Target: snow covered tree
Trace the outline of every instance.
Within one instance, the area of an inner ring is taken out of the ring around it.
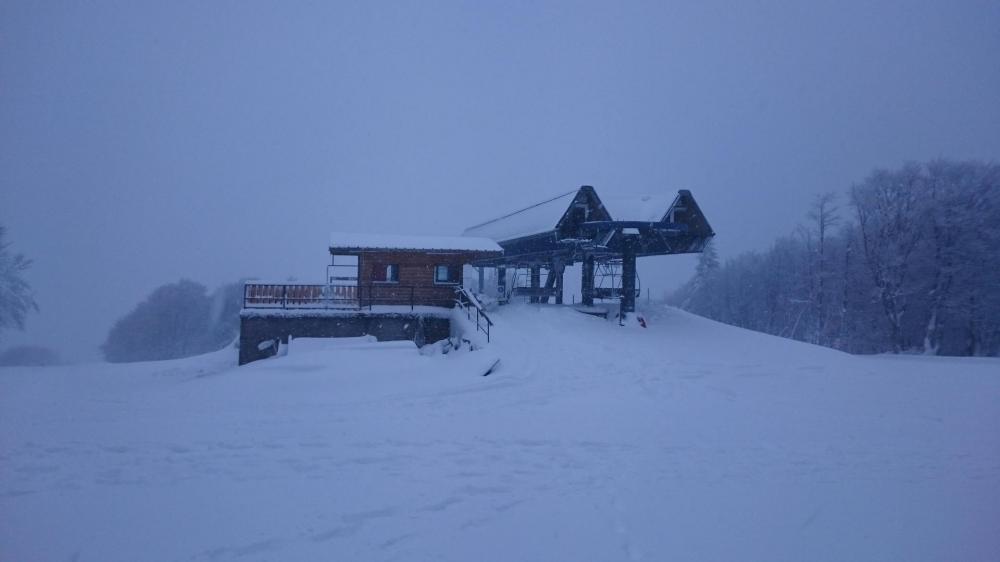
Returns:
[[[703,282],[708,282],[717,274],[720,268],[720,263],[714,240],[710,238],[706,243],[702,253],[699,256],[695,277]]]
[[[830,233],[840,220],[835,202],[837,194],[830,192],[817,195],[808,214],[815,242],[810,253],[811,293],[810,298],[812,307],[810,323],[812,327],[809,340],[814,343],[824,343],[828,342],[827,327],[829,314],[828,307],[830,300],[828,293],[832,274],[829,261],[830,254],[829,243]]]
[[[973,162],[955,162],[940,160],[927,165],[927,193],[923,200],[927,208],[925,212],[926,244],[922,251],[919,263],[925,283],[920,287],[924,315],[922,340],[924,354],[938,354],[945,343],[948,323],[957,321],[961,324],[963,316],[977,315],[979,306],[987,304],[986,308],[996,310],[995,305],[990,307],[988,295],[996,294],[996,277],[992,263],[1000,251],[1000,232],[998,228],[998,194],[1000,190],[1000,167]],[[970,301],[978,303],[974,306],[963,306]]]
[[[699,256],[694,276],[680,291],[678,299],[681,307],[711,318],[718,319],[721,312],[721,301],[718,294],[720,282],[719,274],[720,264],[714,241],[710,239],[706,244],[703,251]]]
[[[945,283],[932,285],[929,294],[932,303],[940,308],[929,310],[925,333],[931,335],[927,352],[938,352],[938,345],[948,353],[962,352],[969,355],[992,355],[1000,351],[1000,277],[996,272],[1000,247],[1000,166],[994,164],[935,162],[928,168],[932,178],[944,177],[949,195],[946,205],[939,208],[944,216],[936,237],[933,272],[940,271]]]
[[[106,360],[113,362],[160,360],[186,357],[220,349],[232,341],[239,332],[239,311],[242,306],[243,282],[222,285],[209,296],[205,286],[190,280],[182,280],[156,288],[148,298],[129,313],[117,321],[109,332],[102,349]]]
[[[846,222],[837,212],[833,194],[818,195],[806,215],[809,221],[791,236],[780,237],[765,253],[749,252],[726,260],[722,266],[713,251],[702,255],[694,277],[669,299],[683,308],[720,321],[781,336],[831,346],[854,353],[921,351],[928,354],[994,355],[1000,352],[1000,277],[996,273],[1000,244],[1000,165],[940,160],[926,164],[908,164],[899,170],[878,170],[850,190],[850,202],[857,222]]]
[[[829,279],[831,284],[831,299],[837,300],[836,313],[831,312],[830,320],[836,324],[830,328],[831,339],[825,344],[852,353],[868,353],[885,351],[889,347],[888,334],[881,309],[875,297],[877,291],[873,285],[860,250],[861,244],[857,226],[847,223],[830,243],[830,249],[833,254],[830,260],[831,268],[835,268]]]
[[[865,261],[878,293],[878,299],[889,324],[892,349],[896,354],[908,347],[903,321],[909,307],[912,290],[913,256],[926,231],[921,226],[923,206],[919,203],[926,189],[926,180],[919,165],[909,164],[899,171],[878,170],[851,189],[851,201],[856,214]]]
[[[112,327],[102,348],[105,358],[111,362],[122,362],[171,359],[194,355],[205,351],[205,337],[210,325],[210,305],[204,285],[188,280],[182,280],[158,288],[144,301]]]
[[[239,314],[243,304],[243,293],[244,281],[219,286],[209,297],[209,326],[205,346],[209,350],[219,349],[233,341],[239,335]]]
[[[991,164],[938,160],[925,165],[910,164],[898,171],[878,172],[852,191],[852,202],[858,215],[866,265],[871,274],[878,298],[890,327],[893,350],[920,349],[927,354],[950,353],[982,354],[985,348],[957,342],[958,330],[948,328],[949,324],[965,327],[966,338],[986,342],[986,349],[994,349],[991,326],[997,315],[996,256],[1000,254],[1000,234],[998,230],[1000,187],[1000,167]]]
[[[5,241],[6,228],[0,224],[0,332],[7,329],[13,329],[23,330],[28,312],[39,310],[29,285],[22,275],[30,266],[32,262],[21,254],[15,254],[10,251],[10,243]]]

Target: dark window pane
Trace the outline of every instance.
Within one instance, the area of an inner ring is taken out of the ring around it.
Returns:
[[[437,265],[435,268],[435,281],[439,283],[447,283],[454,282],[454,268],[447,265]]]

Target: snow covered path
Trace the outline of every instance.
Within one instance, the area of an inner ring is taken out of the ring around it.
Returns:
[[[495,342],[484,351],[425,357],[400,344],[345,346],[335,350],[303,352],[234,369],[225,353],[173,362],[36,369],[0,369],[0,560],[706,560],[997,560],[1000,548],[1000,360],[908,357],[858,357],[727,327],[671,309],[650,314],[650,328],[625,327],[563,309],[525,306],[504,308],[496,316]],[[497,355],[501,368],[486,379],[477,375]]]

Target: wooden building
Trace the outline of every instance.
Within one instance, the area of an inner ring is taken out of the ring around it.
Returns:
[[[448,337],[450,309],[458,304],[479,308],[478,302],[462,288],[462,272],[464,265],[480,260],[495,259],[502,255],[502,250],[493,240],[470,237],[408,236],[333,233],[329,246],[330,260],[325,282],[320,284],[294,284],[249,282],[245,284],[243,309],[241,313],[240,365],[272,355],[281,341],[287,344],[289,337],[343,337],[373,335],[380,340],[412,339],[419,344],[428,343]],[[475,310],[478,327],[482,319],[487,336],[490,322],[483,310]]]
[[[582,305],[593,305],[595,299],[618,299],[621,315],[634,311],[638,292],[636,266],[637,257],[700,252],[714,233],[689,190],[672,195],[601,198],[591,186],[585,186],[468,228],[461,237],[333,233],[328,248],[331,258],[323,284],[275,284],[255,282],[246,283],[241,317],[240,364],[273,355],[279,344],[293,337],[340,337],[374,335],[380,340],[412,339],[419,344],[449,337],[451,309],[458,304],[488,337],[491,321],[474,295],[462,287],[463,267],[471,264],[479,269],[479,293],[484,292],[484,267],[497,268],[497,293],[501,303],[518,294],[534,302],[562,302],[564,269],[576,263],[582,263]]]
[[[496,258],[502,256],[502,250],[493,240],[482,238],[427,236],[361,235],[346,233],[333,233],[330,244],[331,264],[328,268],[327,283],[333,287],[356,287],[358,298],[365,303],[388,305],[416,305],[452,307],[455,300],[455,287],[462,285],[462,266],[478,260]]]

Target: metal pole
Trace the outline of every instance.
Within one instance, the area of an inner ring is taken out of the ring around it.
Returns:
[[[622,289],[621,300],[621,309],[623,314],[635,311],[635,301],[636,257],[633,243],[630,237],[626,237],[623,249],[622,266],[622,276],[621,285]]]
[[[506,266],[497,266],[497,288],[498,296],[497,294],[498,301],[503,301],[506,297]]]
[[[530,284],[532,291],[532,295],[529,299],[529,302],[534,303],[538,303],[542,301],[537,294],[540,287],[540,275],[541,269],[540,265],[532,265],[530,268]]]
[[[585,306],[593,306],[594,302],[593,294],[594,282],[594,271],[595,265],[593,256],[588,255],[584,258],[582,266],[582,277],[581,281],[582,295],[582,304]]]
[[[557,263],[554,272],[555,275],[554,286],[556,290],[555,300],[555,304],[562,305],[564,301],[564,281],[565,265],[562,263]]]

